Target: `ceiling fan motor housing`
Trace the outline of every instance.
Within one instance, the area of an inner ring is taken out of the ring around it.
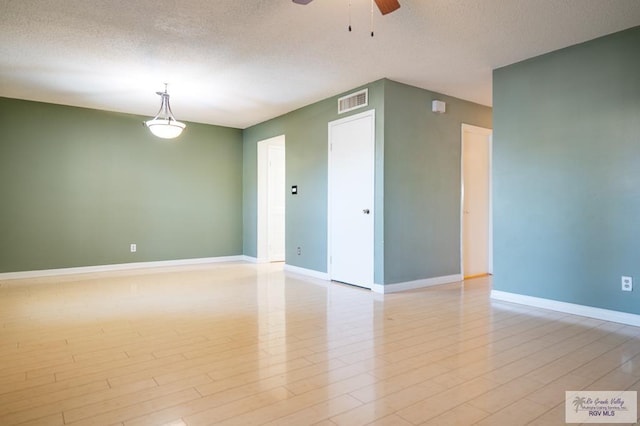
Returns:
[[[398,0],[375,0],[375,2],[383,16],[394,11],[401,7]],[[313,0],[292,0],[294,3],[304,5],[308,4]]]

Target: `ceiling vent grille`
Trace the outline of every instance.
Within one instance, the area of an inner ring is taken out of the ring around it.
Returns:
[[[338,114],[340,114],[360,108],[364,107],[368,105],[368,89],[363,89],[363,90],[356,92],[338,99]]]

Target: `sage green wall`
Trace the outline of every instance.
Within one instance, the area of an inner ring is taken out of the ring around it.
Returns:
[[[327,272],[327,233],[328,123],[352,114],[337,114],[337,100],[342,94],[313,104],[244,130],[244,176],[243,180],[244,196],[244,254],[257,258],[257,142],[276,136],[284,134],[286,139],[286,264],[321,272]],[[365,87],[369,88],[369,106],[351,113],[356,114],[373,107],[376,111],[376,185],[380,185],[382,177],[382,150],[384,110],[383,105],[383,79],[347,92],[347,94]],[[383,252],[381,244],[382,238],[382,204],[381,191],[376,190],[376,245],[375,250],[376,268],[375,277],[382,279]],[[298,185],[299,194],[294,196],[290,194],[290,185]],[[297,247],[301,247],[301,256],[296,253]]]
[[[384,184],[384,283],[388,284],[460,274],[461,126],[464,123],[486,128],[492,128],[492,115],[491,108],[388,80],[385,85]],[[446,114],[436,114],[431,111],[431,102],[436,99],[446,101]]]
[[[0,127],[3,133],[0,147],[0,272],[8,272],[138,262],[237,255],[242,254],[242,130],[190,123],[180,139],[170,141],[154,138],[142,124],[144,117],[11,99],[0,98]],[[129,243],[138,244],[138,253],[129,253]]]
[[[640,221],[640,27],[628,30],[495,70],[494,87],[494,288],[498,290],[631,313],[640,314]],[[621,275],[634,276],[637,285],[633,292],[621,292]]]
[[[384,79],[365,86],[369,88],[369,106],[376,109],[375,228],[375,264],[374,279],[377,284],[388,284],[460,273],[460,175],[461,123],[491,128],[491,112],[490,108]],[[286,135],[286,174],[287,188],[295,184],[299,186],[300,195],[287,195],[286,220],[286,264],[323,272],[327,272],[327,156],[328,122],[344,117],[336,115],[339,95],[244,130],[244,254],[256,257],[257,211],[257,142],[281,134]],[[447,101],[448,112],[443,115],[430,113],[432,98]],[[302,246],[302,255],[298,256],[295,249]]]

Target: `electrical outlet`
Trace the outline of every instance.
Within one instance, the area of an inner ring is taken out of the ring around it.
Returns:
[[[135,244],[130,244],[130,252],[133,253],[137,251],[137,245]]]
[[[297,247],[297,255],[301,255],[301,247]]]
[[[633,283],[632,278],[633,277],[623,276],[621,278],[621,287],[622,291],[632,291],[633,287]]]

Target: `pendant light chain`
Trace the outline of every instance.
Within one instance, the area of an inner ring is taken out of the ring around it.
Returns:
[[[374,37],[374,0],[371,0],[371,37]]]
[[[375,0],[371,0],[370,15],[370,37],[374,37],[375,34],[374,15],[376,9],[375,6],[376,5]],[[348,0],[348,31],[352,33],[352,0]]]

